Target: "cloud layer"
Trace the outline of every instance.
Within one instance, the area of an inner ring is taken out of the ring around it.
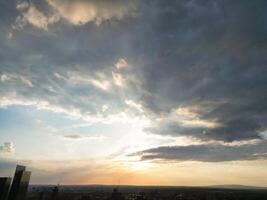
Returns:
[[[13,29],[20,30],[29,24],[37,28],[42,29],[48,31],[48,27],[52,25],[56,24],[63,20],[73,25],[84,25],[90,22],[94,22],[95,24],[100,25],[104,21],[113,19],[120,20],[125,17],[132,16],[136,8],[137,0],[130,1],[116,0],[112,1],[106,0],[102,1],[92,0],[80,0],[76,1],[64,0],[47,0],[43,2],[34,2],[26,0],[20,0],[22,1],[17,1],[16,8],[21,14],[16,19]],[[43,6],[45,2],[47,5]]]
[[[149,149],[133,154],[134,155],[140,155],[142,160],[149,160],[182,161],[190,161],[213,162],[236,161],[250,160],[267,159],[267,148],[266,141],[263,142],[260,142],[252,144],[234,145],[228,145],[216,144],[212,143],[210,144],[205,144],[182,146],[163,146],[155,148]]]
[[[105,21],[111,19],[121,19],[126,16],[133,11],[136,7],[136,0],[131,1],[117,0],[113,1],[107,0],[102,1],[92,0],[87,1],[83,0],[74,1],[68,0],[47,0],[48,4],[52,6],[62,17],[71,23],[75,25],[83,25],[89,22],[93,21],[97,24],[100,25],[102,21]]]
[[[157,157],[190,160],[190,156],[197,160],[224,161],[220,152],[227,154],[234,152],[233,157],[228,156],[228,160],[253,159],[263,158],[254,154],[265,154],[261,150],[257,153],[256,146],[262,149],[266,139],[264,135],[267,128],[267,94],[266,90],[267,78],[266,58],[267,48],[267,18],[265,1],[230,1],[226,0],[188,1],[168,1],[168,3],[156,0],[140,1],[87,1],[49,0],[41,3],[26,1],[14,2],[0,1],[1,24],[0,45],[0,107],[8,107],[13,105],[32,106],[91,122],[120,120],[119,116],[126,116],[144,118],[152,123],[144,129],[145,133],[176,138],[181,136],[203,142],[214,142],[231,143],[241,141],[260,140],[261,142],[248,147],[244,146],[228,147],[224,145],[206,145],[182,147],[160,147],[143,153],[155,153]],[[216,152],[208,159],[205,155],[210,148]],[[181,150],[185,156],[178,156]],[[199,150],[199,158],[194,155]]]

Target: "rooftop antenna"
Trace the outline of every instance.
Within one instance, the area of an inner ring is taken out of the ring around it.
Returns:
[[[60,175],[58,179],[57,186],[59,187],[61,185],[62,179],[62,175]]]

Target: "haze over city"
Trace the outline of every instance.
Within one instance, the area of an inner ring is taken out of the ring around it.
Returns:
[[[263,0],[204,0],[71,0],[0,0],[0,176],[12,176],[16,165],[25,165],[32,172],[30,184],[69,184],[74,185],[93,184],[116,185],[155,185],[192,186],[231,185],[232,184],[267,187],[267,55],[267,1]]]

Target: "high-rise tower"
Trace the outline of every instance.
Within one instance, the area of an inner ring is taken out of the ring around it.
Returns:
[[[26,196],[27,191],[30,179],[31,172],[27,171],[25,171],[27,167],[23,166],[17,165],[14,177],[12,183],[9,195],[8,200],[24,200]]]
[[[0,177],[0,200],[6,200],[8,193],[11,181],[11,178],[9,177]]]

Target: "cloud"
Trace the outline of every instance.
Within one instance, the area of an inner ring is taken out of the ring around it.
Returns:
[[[48,16],[47,16],[35,6],[32,2],[28,1],[19,1],[16,6],[17,10],[21,12],[22,16],[18,16],[16,19],[16,23],[13,26],[14,29],[19,30],[23,28],[28,23],[35,27],[48,31],[48,25],[57,23],[60,19],[59,15],[55,14],[51,14]]]
[[[65,137],[63,138],[74,140],[86,139],[89,140],[100,140],[105,138],[102,136],[92,136],[77,134],[68,134],[63,136]]]
[[[121,59],[118,59],[117,63],[115,65],[117,69],[122,69],[128,67],[129,65],[125,59],[123,58],[119,58]]]
[[[258,143],[238,145],[231,145],[213,144],[215,143],[208,144],[204,144],[184,146],[162,146],[146,150],[132,154],[133,155],[139,155],[142,160],[159,160],[172,161],[170,160],[177,161],[190,161],[213,162],[238,161],[248,160],[252,160],[267,159],[267,145],[266,141],[262,141]]]
[[[11,154],[15,152],[15,147],[14,149],[13,143],[9,142],[5,142],[1,147],[0,145],[0,153],[9,154]]]
[[[2,70],[0,74],[0,80],[2,83],[0,86],[1,99],[0,97],[0,107],[7,107],[15,105],[26,106],[31,106],[38,109],[47,110],[57,113],[63,114],[72,118],[81,119],[88,121],[107,121],[112,120],[113,117],[124,113],[131,114],[131,110],[125,104],[121,94],[120,95],[116,89],[117,85],[112,81],[112,73],[113,67],[105,70],[90,70],[86,69],[78,70],[72,70],[61,72],[60,66],[57,73],[47,69],[48,79],[44,79],[41,72],[30,73],[26,69],[24,73],[18,73],[11,68]],[[6,72],[4,71],[12,71],[12,73]],[[73,94],[75,98],[72,97]]]
[[[125,104],[126,104],[130,107],[132,107],[137,110],[141,113],[144,112],[141,104],[139,104],[133,101],[134,100],[127,99],[126,101],[125,99]]]
[[[233,142],[255,139],[264,140],[262,134],[267,128],[266,76],[267,72],[266,59],[266,1],[254,1],[238,2],[217,0],[197,1],[140,1],[136,7],[135,1],[68,1],[50,0],[42,3],[35,2],[20,4],[14,7],[12,3],[1,3],[0,12],[4,17],[0,26],[5,38],[1,35],[0,40],[3,51],[0,51],[0,97],[0,106],[5,107],[15,105],[31,106],[86,120],[111,122],[127,116],[128,122],[133,117],[144,117],[152,123],[144,129],[149,133],[174,138],[182,136],[208,142],[212,141]],[[5,39],[7,31],[16,18],[21,27],[31,24],[42,29],[53,29],[53,35],[48,31],[38,32],[26,30],[20,32],[11,40]],[[100,24],[102,26],[80,26],[90,22]],[[60,20],[56,22],[49,21],[51,16],[59,16]],[[101,23],[107,20],[114,20],[113,23]],[[128,17],[134,12],[138,14],[134,17]],[[74,26],[65,26],[67,21]]]
[[[115,84],[118,86],[122,87],[123,86],[125,81],[126,81],[124,77],[123,79],[123,76],[121,74],[112,72],[112,76]]]
[[[37,108],[38,109],[48,110],[56,113],[60,113],[77,119],[82,117],[81,113],[76,109],[67,109],[58,105],[53,105],[46,101],[38,99],[31,99],[19,98],[15,96],[10,96],[12,97],[4,97],[0,98],[0,107],[4,108],[15,105],[22,106],[32,106]]]
[[[87,74],[85,75],[80,73],[74,72],[69,72],[67,76],[69,76],[64,78],[63,76],[56,73],[54,74],[56,78],[62,79],[66,81],[70,81],[74,83],[75,84],[89,84],[94,86],[102,90],[108,90],[111,86],[110,82],[106,76],[106,74],[100,72],[96,73],[93,75]]]
[[[82,0],[75,1],[65,0],[47,0],[48,4],[54,8],[62,17],[71,23],[75,25],[83,25],[89,22],[94,22],[99,25],[104,21],[111,19],[121,19],[125,16],[130,15],[132,11],[136,8],[136,0],[132,1],[116,0],[112,1],[108,0],[96,1],[98,0],[90,0],[86,1]]]
[[[65,138],[70,139],[80,139],[83,137],[81,135],[75,134],[72,134],[68,135],[64,135]]]
[[[126,16],[132,15],[136,7],[137,0],[130,1],[116,0],[112,2],[108,0],[100,1],[91,0],[87,1],[83,0],[74,1],[64,0],[45,0],[48,5],[44,6],[39,2],[33,2],[25,0],[17,1],[16,8],[20,13],[21,15],[17,17],[14,25],[12,26],[14,30],[21,30],[28,24],[43,30],[48,31],[49,26],[55,24],[59,23],[61,19],[65,19],[68,22],[74,25],[83,25],[89,22],[93,22],[98,25],[105,21],[112,19],[120,20]]]
[[[204,3],[196,1],[184,2],[178,2],[172,1],[167,4],[163,4],[158,1],[150,5],[151,12],[148,11],[148,7],[144,6],[150,17],[145,18],[142,34],[137,37],[144,42],[143,48],[136,58],[145,55],[145,59],[138,63],[142,67],[138,69],[142,85],[140,96],[141,102],[146,111],[153,114],[152,120],[154,124],[146,130],[155,134],[178,136],[182,135],[207,140],[221,140],[226,142],[261,138],[261,132],[267,129],[266,123],[267,109],[265,90],[267,68],[263,66],[266,60],[263,56],[266,52],[266,43],[262,46],[261,41],[265,40],[266,29],[261,26],[261,19],[266,19],[266,14],[261,7],[266,6],[265,2],[239,4],[217,0],[219,1],[208,1]],[[184,123],[184,119],[177,118],[173,119],[173,110],[180,107],[193,108],[197,116],[194,123]],[[246,11],[252,6],[260,11],[250,15]],[[147,49],[154,50],[150,54]],[[150,22],[150,26],[144,27]]]
[[[185,136],[192,137],[196,139],[200,139],[206,141],[211,140],[215,140],[227,142],[231,142],[240,140],[263,139],[261,132],[262,129],[258,127],[255,123],[249,120],[239,120],[231,122],[227,124],[219,124],[211,121],[197,120],[188,121],[178,120],[174,121],[167,118],[164,120],[151,127],[148,127],[144,129],[146,132],[156,134],[163,135],[167,135],[176,137],[181,136]]]
[[[1,73],[0,71],[0,81],[3,82],[19,82],[24,84],[30,87],[33,87],[33,85],[31,81],[27,78],[21,75],[15,74]]]

